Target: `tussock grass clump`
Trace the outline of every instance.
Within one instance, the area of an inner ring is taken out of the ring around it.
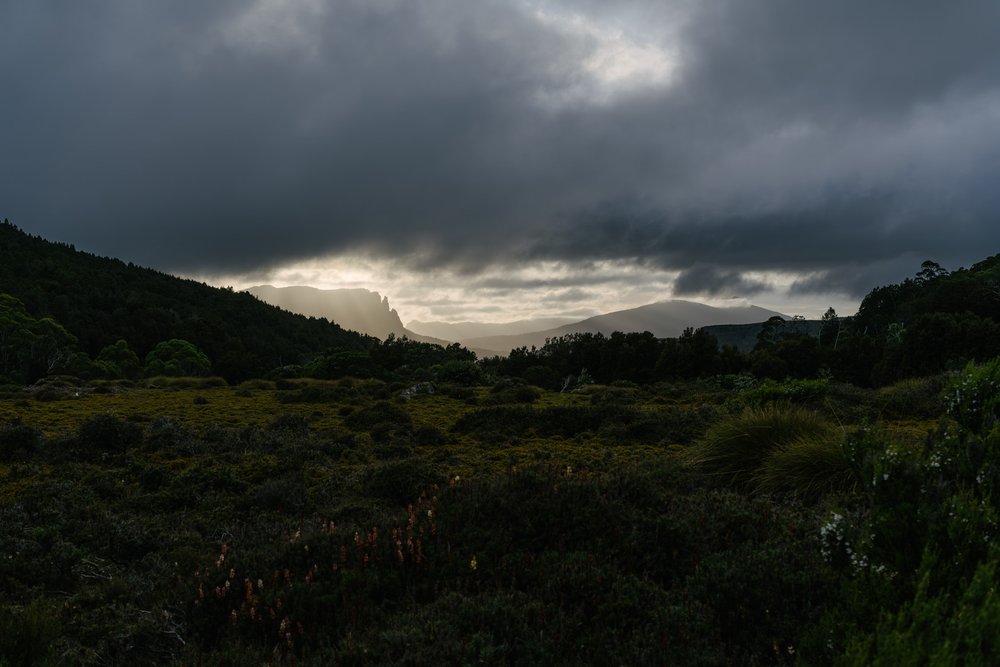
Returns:
[[[706,474],[718,476],[722,480],[759,491],[809,496],[837,488],[848,488],[853,484],[854,474],[842,445],[842,435],[816,412],[790,404],[770,404],[764,407],[747,409],[738,415],[720,421],[681,455],[682,461]]]
[[[752,477],[751,483],[758,492],[794,495],[809,499],[815,499],[829,492],[848,491],[856,489],[858,481],[857,473],[845,451],[843,436],[834,430],[827,434],[804,438],[798,438],[782,446],[774,448],[764,459]]]

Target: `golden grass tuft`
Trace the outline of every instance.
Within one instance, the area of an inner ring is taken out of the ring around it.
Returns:
[[[735,416],[719,421],[701,438],[679,456],[683,462],[709,475],[717,476],[730,483],[766,493],[787,493],[805,496],[814,496],[828,490],[851,488],[854,482],[854,473],[842,445],[842,433],[817,413],[799,406],[775,403],[759,408],[750,408]]]

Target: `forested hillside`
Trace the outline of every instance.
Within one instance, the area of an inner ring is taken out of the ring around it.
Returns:
[[[321,319],[302,317],[273,307],[248,294],[216,288],[124,262],[77,251],[74,247],[30,236],[5,220],[0,227],[0,291],[19,299],[33,318],[52,318],[77,339],[77,348],[95,359],[104,348],[122,339],[141,360],[161,342],[176,339],[188,341],[209,356],[214,373],[236,381],[259,376],[279,366],[304,363],[330,348],[365,352],[374,341]]]
[[[961,268],[951,272],[931,261],[925,261],[915,276],[900,283],[875,288],[866,296],[851,323],[847,354],[872,362],[871,382],[885,384],[901,378],[926,375],[957,367],[964,361],[988,359],[1000,354],[1000,255],[995,255],[966,268]]]

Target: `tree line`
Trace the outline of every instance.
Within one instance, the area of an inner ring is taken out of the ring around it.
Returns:
[[[792,322],[775,316],[761,325],[753,350],[744,353],[729,345],[720,345],[708,329],[687,329],[680,337],[659,339],[648,333],[579,333],[548,340],[542,348],[516,348],[506,357],[486,361],[500,375],[519,377],[529,383],[548,388],[560,388],[570,376],[585,370],[598,383],[625,381],[644,383],[742,373],[770,379],[827,377],[861,386],[882,386],[905,378],[925,376],[961,368],[970,361],[985,361],[1000,355],[1000,254],[952,272],[931,261],[925,261],[916,275],[897,284],[876,287],[864,298],[856,315],[840,318],[832,308],[826,311],[815,336]]]
[[[831,307],[823,317],[818,336],[776,317],[762,324],[754,348],[746,353],[718,342],[710,331],[689,329],[677,338],[657,338],[650,333],[577,333],[548,340],[541,348],[516,348],[507,356],[476,361],[475,354],[457,344],[445,347],[390,336],[385,342],[344,329],[326,320],[293,314],[233,290],[215,288],[31,236],[6,221],[0,225],[0,383],[30,383],[49,374],[68,374],[84,379],[217,374],[232,383],[259,377],[367,377],[445,381],[464,385],[485,384],[505,376],[547,389],[567,389],[585,380],[606,384],[622,381],[639,384],[743,373],[771,379],[828,377],[862,386],[881,386],[903,378],[930,375],[1000,355],[1000,254],[953,272],[927,260],[913,278],[871,290],[854,316],[840,318]]]

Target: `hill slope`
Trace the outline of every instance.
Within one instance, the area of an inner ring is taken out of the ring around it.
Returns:
[[[507,354],[512,349],[519,347],[541,347],[547,339],[575,333],[591,332],[609,335],[615,331],[628,332],[639,332],[648,331],[661,338],[680,336],[687,327],[699,328],[707,325],[726,324],[742,324],[762,322],[780,313],[755,306],[743,307],[715,307],[683,300],[669,300],[639,307],[596,316],[574,323],[551,329],[518,335],[473,338],[459,341],[471,349],[493,350],[500,354]]]
[[[323,320],[296,315],[267,304],[249,294],[220,289],[114,259],[77,251],[70,245],[50,242],[27,234],[6,221],[0,225],[0,290],[19,299],[33,316],[53,318],[79,339],[79,348],[93,356],[105,346],[123,338],[141,358],[159,342],[175,338],[184,338],[203,350],[213,362],[214,371],[232,380],[253,377],[279,365],[301,363],[329,348],[367,350],[371,340]]]
[[[382,339],[393,333],[397,338],[404,336],[412,340],[447,345],[447,341],[418,334],[404,327],[396,311],[390,308],[387,297],[382,297],[379,293],[363,289],[338,289],[326,290],[306,286],[276,287],[269,285],[249,287],[246,291],[266,302],[295,313],[313,317],[324,317],[344,328]]]

